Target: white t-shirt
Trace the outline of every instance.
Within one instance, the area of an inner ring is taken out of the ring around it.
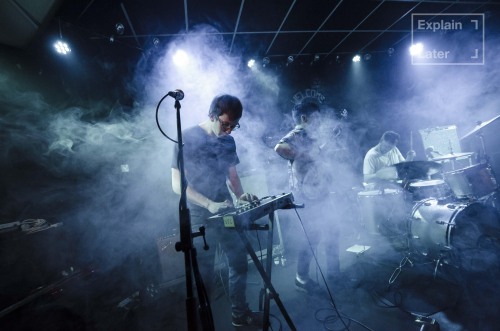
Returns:
[[[394,147],[385,154],[381,154],[379,150],[379,145],[376,145],[367,152],[364,159],[363,168],[363,175],[367,175],[374,174],[381,169],[401,162],[405,162],[405,159],[397,147]]]

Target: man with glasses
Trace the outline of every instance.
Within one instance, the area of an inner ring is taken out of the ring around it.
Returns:
[[[244,193],[236,167],[239,162],[234,139],[230,134],[234,130],[240,127],[239,121],[242,116],[243,108],[239,99],[231,95],[225,94],[214,97],[209,109],[208,119],[195,126],[183,131],[184,153],[184,166],[187,184],[186,195],[193,225],[205,224],[207,229],[206,236],[208,244],[212,247],[208,251],[198,250],[200,269],[201,274],[207,285],[209,293],[215,279],[214,268],[215,244],[219,243],[227,257],[229,272],[228,287],[232,308],[232,325],[237,326],[253,325],[262,326],[262,314],[249,309],[246,298],[246,287],[248,267],[246,248],[236,232],[224,228],[223,224],[215,224],[205,221],[210,217],[234,206],[229,189],[241,201],[249,202],[259,200],[254,194]],[[176,146],[172,163],[172,186],[175,193],[181,194],[180,173],[178,165],[178,146]]]

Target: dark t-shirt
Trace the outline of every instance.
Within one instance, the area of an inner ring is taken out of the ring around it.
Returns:
[[[239,159],[237,155],[235,142],[233,137],[229,135],[219,137],[208,135],[200,126],[194,126],[183,131],[183,142],[184,166],[186,179],[191,187],[211,200],[217,202],[221,202],[232,199],[226,182],[229,167],[239,164]],[[174,149],[174,153],[172,161],[172,168],[178,169],[178,144]]]
[[[295,152],[296,158],[288,164],[292,168],[289,175],[291,175],[290,182],[291,189],[298,198],[307,201],[319,201],[327,197],[331,189],[332,181],[332,169],[330,165],[322,160],[317,141],[310,137],[304,129],[297,127],[291,131],[279,141],[282,143],[287,143]]]

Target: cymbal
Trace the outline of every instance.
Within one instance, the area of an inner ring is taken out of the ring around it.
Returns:
[[[466,153],[455,153],[442,155],[438,157],[432,158],[432,161],[440,161],[450,159],[456,159],[456,158],[469,156],[473,154],[472,152],[468,152]]]
[[[500,115],[497,116],[485,122],[479,122],[477,126],[471,131],[459,139],[462,140],[476,133],[477,133],[483,128],[489,124],[500,118]]]
[[[407,162],[402,162],[383,168],[376,172],[376,177],[387,180],[398,180],[396,179],[405,180],[422,179],[426,179],[430,176],[435,174],[441,171],[442,165],[439,163],[431,161],[409,161]]]

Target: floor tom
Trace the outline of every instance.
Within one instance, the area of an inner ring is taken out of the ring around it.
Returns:
[[[450,172],[444,173],[444,177],[451,189],[454,196],[458,199],[478,199],[491,193],[498,188],[497,182],[493,174],[491,167],[487,164],[479,164]]]

